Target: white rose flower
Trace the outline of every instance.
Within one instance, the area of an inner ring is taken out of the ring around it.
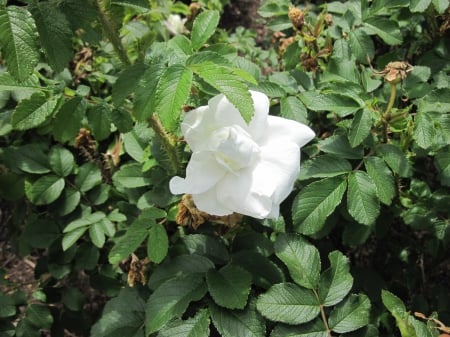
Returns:
[[[212,215],[223,216],[234,212],[257,218],[278,218],[280,204],[290,193],[300,170],[300,148],[314,138],[315,134],[308,126],[295,121],[269,115],[269,99],[265,94],[250,90],[254,106],[254,116],[248,125],[237,110],[222,93],[210,99],[207,106],[202,106],[187,113],[181,125],[182,132],[193,153],[187,166],[185,178],[173,177],[170,182],[170,189],[173,194],[191,194],[198,209]]]
[[[166,27],[172,35],[176,35],[184,33],[186,30],[185,26],[186,18],[182,19],[180,15],[176,14],[170,14],[167,19],[167,20],[163,21]]]

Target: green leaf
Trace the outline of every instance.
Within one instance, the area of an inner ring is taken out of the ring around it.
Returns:
[[[394,179],[392,173],[382,159],[378,157],[369,157],[365,158],[364,162],[367,173],[372,180],[375,185],[376,189],[376,193],[381,202],[387,205],[390,205],[394,196],[396,192]]]
[[[158,223],[151,226],[148,233],[149,235],[147,243],[147,254],[150,260],[155,263],[160,263],[166,256],[168,252],[169,245],[167,233],[165,227]]]
[[[150,276],[148,284],[151,289],[153,290],[159,287],[163,283],[169,279],[177,275],[193,273],[205,274],[209,269],[214,268],[214,263],[207,258],[200,255],[194,254],[189,255],[181,255],[177,256],[172,259],[166,259],[163,264],[159,265],[155,270]]]
[[[366,31],[370,34],[377,34],[386,44],[391,45],[398,45],[403,42],[402,35],[398,26],[397,22],[384,18],[378,16],[376,17],[372,17],[365,20],[364,24]]]
[[[52,171],[61,177],[65,177],[69,175],[74,170],[75,166],[75,160],[73,155],[70,151],[66,149],[61,146],[55,146],[50,150],[49,157],[49,163]]]
[[[411,164],[404,153],[400,149],[399,147],[393,144],[383,144],[378,147],[378,149],[382,156],[385,161],[395,174],[396,173],[401,177],[410,177],[412,173],[412,168]]]
[[[323,227],[327,219],[341,202],[342,198],[347,187],[347,181],[339,177],[330,177],[312,183],[303,188],[293,201],[292,210],[292,215],[294,226],[298,232],[306,235],[310,235],[319,232]]]
[[[135,96],[133,113],[138,121],[146,121],[155,112],[156,100],[156,92],[159,81],[165,69],[164,65],[157,63],[149,66],[143,74],[139,81],[135,92]]]
[[[432,2],[436,10],[439,14],[443,14],[447,8],[448,8],[450,4],[449,0],[432,0]]]
[[[62,240],[62,247],[64,251],[68,250],[71,247],[77,242],[79,238],[81,238],[88,229],[88,228],[89,227],[85,226],[84,227],[78,228],[65,234]]]
[[[298,234],[288,234],[280,233],[277,237],[274,246],[276,255],[286,265],[293,280],[298,284],[306,288],[311,289],[316,288],[319,282],[321,266],[319,252],[316,247],[311,244]]]
[[[85,164],[80,167],[78,173],[75,178],[74,182],[76,187],[82,192],[86,192],[90,190],[96,186],[101,184],[102,178],[100,170],[96,164],[90,162]]]
[[[404,304],[401,299],[396,296],[390,292],[383,289],[381,295],[382,301],[384,305],[389,311],[395,319],[398,327],[401,333],[401,336],[407,336],[416,337],[415,329],[410,320],[409,315]]]
[[[142,221],[136,220],[127,229],[124,235],[118,239],[109,254],[108,259],[111,264],[115,264],[127,257],[137,249],[143,241],[147,238],[148,234],[148,228],[151,224],[146,221]]]
[[[140,291],[136,288],[127,287],[123,287],[117,296],[106,303],[101,317],[92,327],[90,336],[95,337],[122,337],[127,336],[140,337],[144,337],[144,325],[143,318],[145,310],[145,302]]]
[[[416,142],[421,148],[426,149],[432,146],[436,137],[436,131],[435,122],[432,116],[426,112],[418,111],[415,117],[414,122],[414,131],[413,136]]]
[[[104,228],[102,222],[97,222],[89,226],[89,236],[92,242],[96,247],[101,248],[104,246],[105,242],[105,235]]]
[[[345,296],[349,293],[353,285],[353,278],[349,271],[349,262],[348,258],[338,251],[334,251],[329,254],[330,267],[323,272],[321,276],[318,291],[320,301],[323,306],[331,306],[336,304],[343,300]]]
[[[352,294],[343,302],[336,306],[334,310],[330,313],[328,321],[331,330],[338,333],[345,333],[356,330],[368,324],[371,305],[369,298],[363,294],[356,295]]]
[[[41,87],[31,80],[27,80],[23,82],[19,82],[14,79],[9,73],[5,72],[1,73],[0,74],[0,92],[5,91],[24,91],[29,92],[40,91]]]
[[[26,316],[29,321],[36,327],[41,329],[49,329],[52,325],[53,321],[53,317],[48,307],[43,305],[37,304],[32,304],[27,308],[26,312]]]
[[[200,49],[203,45],[212,35],[215,31],[219,22],[220,16],[219,12],[215,10],[206,10],[197,16],[193,24],[191,33],[192,49],[196,50]]]
[[[90,213],[90,209],[86,209],[82,216],[82,217],[72,221],[64,228],[63,233],[67,233],[76,229],[90,225],[95,223],[98,222],[106,217],[105,213],[103,212],[98,211],[93,213]]]
[[[431,2],[431,0],[411,0],[410,7],[411,12],[423,12],[427,9]]]
[[[210,331],[209,327],[210,323],[209,314],[208,310],[202,309],[193,317],[186,320],[176,320],[170,323],[159,331],[157,337],[210,337]]]
[[[230,68],[219,66],[211,62],[206,62],[189,66],[192,70],[192,71],[210,85],[225,95],[230,102],[237,108],[246,122],[248,123],[251,119],[254,112],[253,101],[246,85]]]
[[[440,172],[440,180],[442,184],[446,186],[450,186],[450,147],[446,147],[442,148],[436,155],[434,161],[436,166]]]
[[[340,117],[344,117],[353,113],[357,111],[362,108],[364,103],[362,100],[358,100],[354,97],[335,92],[318,92],[313,90],[302,92],[299,97],[301,101],[305,104],[308,109],[315,111],[330,111],[334,112],[340,116]]]
[[[182,106],[187,99],[189,94],[193,75],[192,70],[183,65],[175,64],[166,68],[161,77],[156,90],[156,105],[155,109],[163,125],[168,131],[172,131],[176,130],[179,124],[179,120]]]
[[[280,112],[282,117],[290,119],[306,124],[308,123],[307,114],[307,110],[305,106],[297,97],[293,96],[289,96],[287,97],[282,97],[280,101]]]
[[[53,122],[53,132],[55,139],[63,143],[69,141],[74,141],[75,137],[78,135],[79,131],[83,124],[83,120],[87,106],[86,100],[82,97],[74,97],[64,103],[57,113]]]
[[[87,115],[88,122],[95,139],[99,141],[106,139],[111,133],[111,125],[112,121],[111,114],[111,109],[105,104],[96,104],[88,110]]]
[[[125,188],[134,188],[146,186],[150,186],[151,182],[151,177],[142,172],[142,165],[138,163],[132,163],[121,166],[120,170],[115,173],[112,178],[113,182],[116,186],[121,186]]]
[[[243,309],[246,305],[251,285],[251,274],[239,267],[231,265],[227,265],[219,270],[211,269],[206,273],[206,280],[210,294],[217,305],[230,309]]]
[[[320,312],[320,308],[318,300],[312,290],[303,288],[291,283],[281,283],[273,286],[265,293],[259,296],[257,300],[257,309],[263,316],[273,321],[286,323],[289,324],[300,324],[308,322],[312,320],[318,316]]]
[[[31,143],[18,147],[12,147],[6,148],[4,153],[5,155],[3,159],[7,165],[12,168],[16,168],[16,167],[24,172],[35,174],[44,174],[50,172],[50,169],[47,155],[44,152],[42,146],[39,144],[35,144]]]
[[[361,159],[364,155],[362,146],[352,147],[349,142],[348,138],[343,135],[335,135],[322,140],[318,142],[319,149],[326,153],[334,154],[334,155],[348,159]]]
[[[27,182],[25,188],[25,192],[28,198],[33,204],[38,205],[46,205],[51,203],[55,201],[61,194],[65,186],[65,182],[63,178],[53,175],[47,175],[41,177],[32,183]]]
[[[318,156],[310,159],[302,163],[299,179],[302,180],[306,180],[312,178],[324,178],[337,176],[348,173],[353,169],[349,161],[338,156],[325,154],[325,155]]]
[[[328,337],[329,335],[326,330],[326,328],[323,322],[320,318],[317,318],[312,321],[298,326],[291,326],[283,324],[279,324],[275,326],[275,327],[269,337]]]
[[[69,214],[74,211],[79,204],[80,202],[81,197],[81,193],[75,189],[74,189],[70,187],[66,187],[58,201],[56,202],[55,206],[57,210],[57,214],[61,216],[64,216]]]
[[[211,303],[209,307],[212,320],[214,325],[222,337],[235,337],[239,336],[252,337],[264,337],[266,330],[264,321],[252,305],[247,306],[244,310],[230,310],[222,308]]]
[[[39,60],[36,29],[34,21],[30,14],[25,7],[20,7],[19,6],[0,6],[0,45],[4,59],[5,59],[9,73],[19,81],[23,81],[30,76]]]
[[[190,302],[200,300],[206,294],[207,290],[203,277],[197,274],[187,274],[176,277],[165,282],[153,292],[150,296],[146,306],[146,316],[145,320],[146,328],[146,337],[162,328],[167,322],[176,317],[181,317]]]
[[[350,144],[353,148],[361,144],[367,137],[370,133],[372,125],[371,112],[367,109],[363,109],[357,111],[353,119],[348,135],[348,137]]]
[[[193,235],[188,235],[183,238],[183,241],[188,251],[192,254],[197,254],[202,255],[207,257],[216,263],[224,263],[228,262],[229,258],[228,250],[222,241],[218,238],[201,234],[191,234]]]
[[[57,103],[57,99],[55,97],[48,99],[46,97],[43,93],[35,92],[29,99],[25,99],[19,102],[14,111],[11,118],[11,123],[14,129],[19,130],[26,130],[37,127],[46,121],[48,117],[52,114],[55,108]]]
[[[139,80],[143,75],[147,68],[145,64],[141,63],[136,63],[126,68],[119,75],[112,87],[112,98],[113,102],[116,106],[120,106],[128,96],[132,94],[138,85],[139,84]]]
[[[380,205],[375,184],[367,173],[362,171],[356,171],[348,175],[348,187],[347,200],[348,210],[351,216],[359,223],[366,225],[372,225],[378,217],[380,210]]]
[[[62,71],[68,64],[73,55],[72,44],[72,32],[68,21],[63,13],[59,10],[58,6],[49,2],[39,2],[30,4],[30,11],[34,18],[39,35],[41,45],[47,57],[50,66],[57,72]]]
[[[145,0],[114,0],[110,2],[114,5],[117,5],[127,7],[129,7],[144,13],[149,12],[151,8],[149,2]]]
[[[124,148],[127,154],[131,156],[136,162],[143,163],[147,159],[146,156],[148,157],[148,148],[152,138],[152,133],[147,123],[137,122],[132,131],[122,134],[122,139]]]
[[[375,52],[374,44],[371,37],[363,30],[358,28],[349,32],[349,43],[352,53],[355,57],[358,62],[365,64],[367,64],[368,60],[373,59]]]

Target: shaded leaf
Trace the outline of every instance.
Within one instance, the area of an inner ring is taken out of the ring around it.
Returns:
[[[375,52],[374,44],[371,37],[362,29],[356,29],[349,32],[349,43],[352,53],[355,57],[357,61],[367,65],[368,58],[369,60],[373,59]]]
[[[111,133],[111,125],[112,121],[110,108],[105,104],[97,104],[88,110],[87,115],[88,122],[95,139],[99,141],[106,139]]]
[[[392,170],[393,172],[398,174],[401,177],[407,177],[411,176],[412,172],[412,168],[411,164],[404,153],[400,149],[399,147],[393,144],[383,144],[378,147],[378,150],[387,164]]]
[[[384,18],[378,17],[372,17],[367,19],[364,23],[366,30],[371,34],[377,34],[386,44],[391,45],[397,45],[403,43],[402,35],[398,26],[397,22]]]
[[[77,136],[82,125],[83,120],[87,106],[86,100],[82,97],[75,97],[67,101],[66,101],[56,114],[55,118],[53,122],[53,132],[55,139],[61,142],[74,141],[76,136]]]
[[[367,137],[370,133],[372,124],[371,114],[370,110],[366,109],[362,109],[357,111],[353,119],[348,136],[350,144],[353,148],[361,144]]]
[[[116,186],[121,186],[125,188],[135,188],[144,186],[148,186],[152,183],[150,176],[142,172],[142,165],[137,163],[132,163],[130,164],[122,165],[120,169],[112,177],[113,181]]]
[[[14,129],[21,130],[26,130],[37,127],[46,121],[48,117],[52,114],[56,106],[57,102],[56,98],[52,98],[48,99],[43,93],[37,92],[32,95],[29,99],[25,99],[19,102],[14,111],[11,118],[11,122]]]
[[[62,240],[62,247],[64,251],[68,250],[71,247],[77,242],[79,238],[81,238],[88,229],[88,228],[89,227],[85,226],[76,229],[65,234]]]
[[[169,245],[169,241],[165,227],[161,224],[157,223],[150,227],[148,233],[149,237],[147,243],[147,254],[150,260],[155,263],[160,263],[166,256],[168,252]]]
[[[49,154],[49,163],[54,173],[55,173],[62,177],[66,177],[74,170],[75,166],[75,160],[73,155],[70,151],[66,149],[61,146],[54,146],[51,150]]]
[[[348,138],[343,135],[335,135],[319,141],[318,145],[321,150],[326,153],[334,154],[334,155],[348,159],[361,159],[363,156],[363,150],[362,146],[352,147],[349,142]]]
[[[396,192],[394,179],[392,173],[389,169],[385,163],[381,158],[372,156],[365,159],[364,162],[367,173],[372,180],[375,185],[376,189],[376,193],[381,202],[387,205],[390,205],[394,196]]]
[[[358,222],[365,225],[372,225],[378,217],[380,210],[379,200],[377,196],[377,191],[375,185],[370,177],[366,172],[360,171],[356,171],[348,175],[348,187],[347,200],[348,210],[351,216]]]
[[[170,323],[159,331],[157,337],[209,337],[210,330],[209,327],[210,322],[208,310],[202,309],[193,317],[186,320],[176,320]]]
[[[102,178],[100,170],[95,163],[90,162],[85,164],[80,167],[78,173],[75,178],[74,182],[76,186],[81,192],[85,192],[90,190],[96,186],[101,184]]]
[[[108,259],[111,264],[115,264],[127,257],[136,250],[143,241],[147,238],[148,234],[148,227],[151,225],[146,221],[141,221],[137,220],[128,227],[124,235],[118,239],[108,255]]]
[[[27,182],[25,188],[25,192],[28,198],[33,204],[40,205],[46,205],[51,203],[55,201],[61,194],[65,186],[65,182],[63,178],[53,175],[47,175],[41,177],[32,183]]]
[[[368,324],[371,305],[369,298],[363,294],[356,295],[352,294],[343,302],[337,305],[330,314],[328,321],[331,330],[340,333],[344,333],[356,330]]]
[[[158,64],[151,64],[146,70],[143,74],[139,81],[135,92],[135,96],[133,113],[137,120],[142,121],[147,120],[155,112],[156,100],[156,92],[159,81],[163,73],[165,68],[162,64],[156,63]]]
[[[120,106],[127,97],[132,94],[138,85],[139,84],[139,80],[146,70],[146,65],[142,63],[136,63],[126,68],[126,69],[121,72],[112,87],[112,98],[113,102],[116,106]]]
[[[270,337],[327,337],[329,336],[325,326],[323,322],[319,317],[310,322],[296,326],[281,324],[276,325],[274,329],[270,335]]]

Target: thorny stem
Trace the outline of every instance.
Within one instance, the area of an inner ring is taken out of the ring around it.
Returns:
[[[111,18],[107,12],[105,2],[104,0],[97,0],[97,5],[99,17],[103,28],[104,28],[105,33],[112,44],[115,51],[122,62],[127,65],[130,65],[131,63],[125,50],[122,44],[118,31],[119,31],[114,22]]]
[[[326,329],[327,337],[332,337],[330,328],[329,327],[327,320],[326,314],[324,308],[324,307],[321,303],[320,306],[321,317]],[[314,288],[313,291],[317,299],[319,300],[319,296],[316,290]]]
[[[164,151],[167,155],[170,163],[172,174],[178,174],[181,166],[181,162],[177,150],[177,145],[175,140],[165,129],[156,113],[154,113],[149,119],[149,123],[152,128],[155,132],[155,135],[160,143]]]

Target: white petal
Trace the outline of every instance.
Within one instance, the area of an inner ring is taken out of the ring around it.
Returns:
[[[212,188],[224,176],[225,172],[222,166],[217,163],[213,153],[202,151],[204,152],[193,153],[186,169],[186,178],[174,177],[170,180],[169,187],[172,194],[181,194],[185,193],[194,194],[202,193]]]
[[[198,108],[187,112],[181,125],[181,129],[184,136],[192,151],[201,151],[206,149],[208,144],[205,142],[205,138],[210,132],[210,128],[214,129],[216,125],[211,126],[212,121],[211,120],[209,108],[206,106],[202,106]]]
[[[216,124],[221,127],[237,125],[245,129],[247,126],[240,113],[230,101],[222,94],[215,96],[209,100],[208,105],[211,112],[214,116]]]
[[[218,201],[217,197],[217,193],[216,189],[211,189],[204,193],[198,194],[193,194],[193,199],[195,204],[198,209],[211,215],[222,216],[228,215],[233,213],[233,210],[226,207]]]
[[[268,116],[268,125],[267,136],[263,139],[262,144],[269,144],[273,142],[295,142],[300,148],[306,144],[314,138],[315,134],[313,130],[307,126],[301,123],[291,120],[275,116]]]
[[[254,91],[250,91],[252,97],[254,108],[254,114],[248,126],[248,130],[251,135],[256,142],[266,133],[267,126],[268,128],[268,123],[267,119],[269,112],[269,107],[270,103],[268,98],[264,93]]]

